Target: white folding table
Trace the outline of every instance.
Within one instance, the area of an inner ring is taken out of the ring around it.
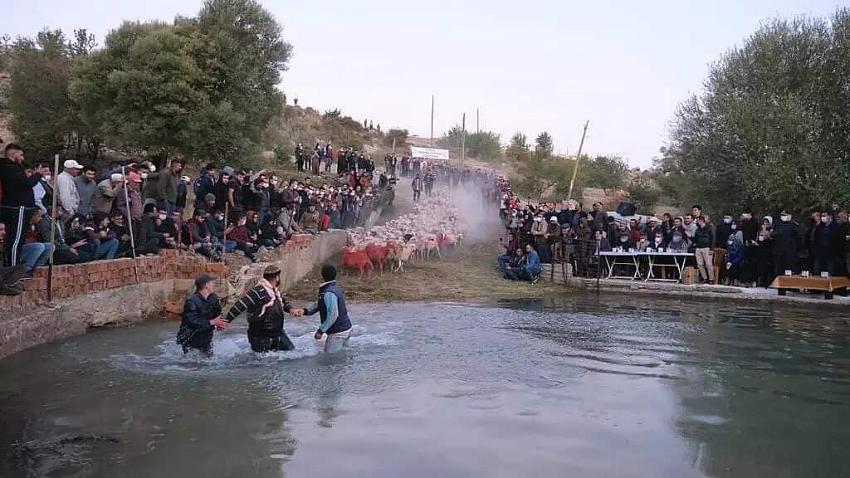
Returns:
[[[644,252],[640,255],[646,255],[648,259],[648,272],[645,281],[676,282],[681,282],[683,278],[683,272],[688,258],[696,256],[691,253],[667,252]],[[678,273],[678,277],[675,279],[667,279],[655,277],[654,268],[659,266],[656,261],[660,258],[672,258],[674,264],[662,264],[665,265],[674,265]]]
[[[640,253],[634,252],[625,252],[605,251],[598,254],[604,258],[608,271],[606,279],[625,279],[636,280],[640,279],[640,264],[639,259]],[[634,268],[634,274],[631,276],[614,276],[614,270],[616,266],[625,266]]]

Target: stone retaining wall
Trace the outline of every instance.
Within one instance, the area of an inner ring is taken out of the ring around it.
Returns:
[[[347,235],[343,230],[333,230],[331,231],[323,232],[317,236],[301,235],[294,236],[271,261],[253,264],[242,267],[235,277],[231,277],[231,296],[240,294],[255,283],[262,275],[263,269],[271,263],[276,263],[281,269],[281,290],[286,290],[290,288],[299,280],[306,276],[316,266],[326,261],[335,255],[340,254],[342,249],[346,245]]]
[[[101,261],[82,264],[53,266],[53,301],[55,302],[137,284],[133,259],[127,258],[108,261]],[[170,250],[159,256],[138,257],[135,261],[139,283],[157,282],[174,279],[191,279],[204,272],[222,276],[225,271],[225,265],[221,263],[211,263],[196,255],[177,256],[176,251]],[[48,268],[39,268],[34,273],[33,279],[25,282],[25,292],[16,296],[0,296],[0,321],[10,312],[36,307],[48,303]]]

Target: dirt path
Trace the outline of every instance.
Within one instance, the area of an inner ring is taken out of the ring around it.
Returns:
[[[554,284],[515,282],[502,279],[495,262],[497,250],[494,244],[477,243],[463,246],[441,260],[406,264],[404,272],[377,274],[373,276],[344,273],[338,279],[349,300],[360,302],[417,301],[457,301],[500,298],[534,298],[555,292],[563,292],[563,285]],[[316,292],[321,281],[318,270],[314,271],[286,293],[294,300],[315,300]]]
[[[499,253],[498,238],[503,230],[496,211],[492,209],[483,210],[473,204],[476,200],[475,191],[458,191],[456,199],[466,213],[466,219],[471,230],[463,246],[447,252],[443,259],[405,264],[405,272],[368,275],[361,277],[356,273],[342,273],[338,280],[345,290],[349,300],[362,302],[415,301],[457,301],[500,298],[536,298],[548,293],[563,292],[563,285],[536,284],[508,281],[501,278],[495,260]],[[290,298],[298,301],[315,299],[316,292],[321,281],[318,267],[286,293]],[[409,179],[402,179],[396,189],[396,198],[393,216],[411,211],[413,207],[412,192]]]

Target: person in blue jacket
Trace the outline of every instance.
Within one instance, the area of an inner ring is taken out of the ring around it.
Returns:
[[[212,356],[212,342],[215,329],[225,329],[230,324],[223,318],[220,300],[215,293],[215,278],[207,274],[201,274],[195,281],[196,291],[185,301],[181,324],[177,336],[177,343],[181,345],[185,354],[195,349],[203,355],[207,357]]]
[[[742,271],[744,266],[745,254],[745,247],[743,241],[743,235],[741,231],[736,231],[730,235],[727,241],[725,261],[726,273],[726,279],[729,285],[737,285],[742,277]]]
[[[351,334],[352,325],[348,313],[344,293],[336,281],[337,270],[333,265],[327,264],[321,268],[321,274],[324,281],[320,286],[317,304],[304,311],[304,315],[312,315],[318,312],[320,316],[320,325],[314,335],[315,340],[321,340],[323,335],[327,335],[324,347],[324,352],[331,353],[339,351],[347,344]]]
[[[526,262],[524,268],[523,278],[532,282],[536,282],[538,279],[542,269],[539,256],[533,247],[529,243],[526,247]]]

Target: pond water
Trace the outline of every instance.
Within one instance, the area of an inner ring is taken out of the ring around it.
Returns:
[[[781,306],[688,302],[665,299],[582,296],[472,305],[443,303],[356,304],[350,307],[356,325],[349,349],[334,356],[321,355],[311,336],[316,319],[292,320],[286,326],[299,351],[259,356],[249,352],[243,321],[216,337],[215,359],[184,357],[172,339],[178,324],[154,321],[128,328],[95,332],[25,351],[0,361],[0,476],[101,477],[348,477],[561,476],[674,477],[702,476],[781,477],[850,476],[850,353],[848,317]]]

